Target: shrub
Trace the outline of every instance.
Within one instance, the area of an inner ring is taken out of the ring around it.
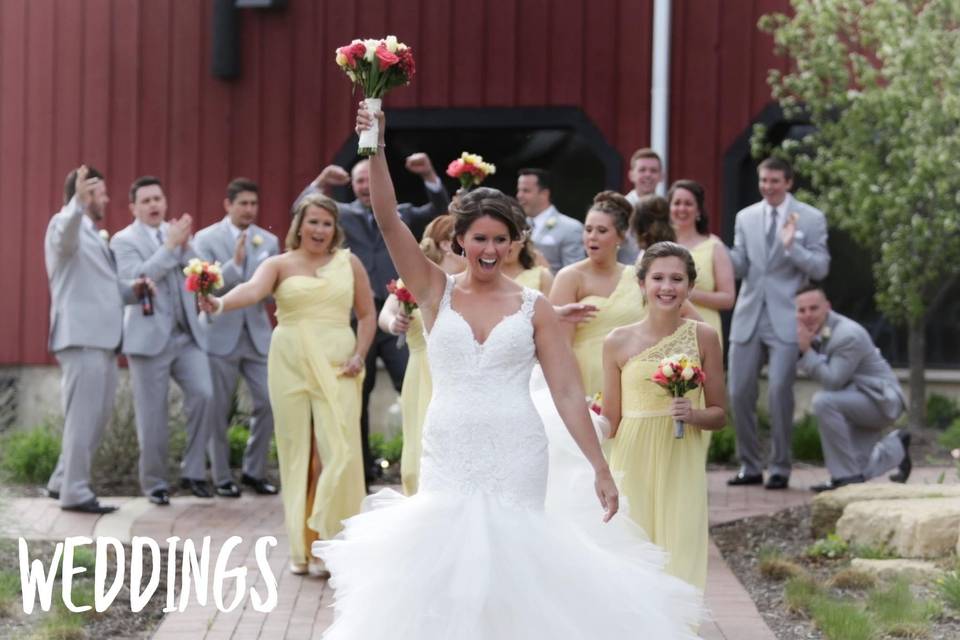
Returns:
[[[729,424],[721,430],[712,432],[708,454],[708,462],[712,463],[721,464],[729,462],[734,457],[736,441],[735,432]]]
[[[758,570],[763,577],[769,580],[774,580],[779,581],[804,575],[806,573],[802,567],[796,563],[783,557],[782,553],[778,550],[770,547],[766,547],[759,552]]]
[[[877,546],[856,544],[850,547],[850,553],[852,557],[858,558],[880,560],[899,558],[898,554],[885,545]]]
[[[956,418],[950,425],[939,437],[938,441],[940,445],[949,450],[960,448],[960,418]]]
[[[810,611],[817,626],[828,640],[870,640],[873,636],[873,626],[869,617],[857,606],[849,602],[832,600],[825,597],[818,597],[813,600]]]
[[[369,442],[371,453],[374,458],[382,458],[388,461],[391,465],[399,463],[401,457],[403,444],[402,433],[387,441],[385,437],[382,433],[372,433],[369,437]]]
[[[842,557],[846,555],[848,551],[848,546],[846,542],[835,533],[831,533],[825,538],[819,540],[806,549],[808,557],[834,559]]]
[[[5,435],[0,442],[0,469],[10,481],[20,483],[46,483],[53,471],[60,453],[62,430],[49,423],[27,430],[15,430]]]
[[[229,448],[229,463],[231,468],[242,468],[243,458],[250,432],[248,428],[240,424],[235,424],[227,430],[227,437]]]
[[[931,393],[926,400],[926,417],[928,426],[940,429],[945,429],[958,418],[960,418],[960,406],[954,398],[935,393]]]
[[[128,382],[124,382],[118,389],[111,419],[105,429],[93,461],[92,474],[93,481],[99,488],[114,491],[121,487],[130,486],[138,493],[139,485],[138,474],[139,450],[133,401]]]
[[[956,612],[960,614],[960,568],[944,576],[937,581],[937,588],[945,604]]]
[[[824,460],[818,425],[815,417],[806,413],[801,420],[794,425],[792,437],[792,451],[794,459],[811,462],[820,462]]]
[[[809,576],[800,576],[789,579],[786,584],[784,590],[784,600],[787,610],[795,614],[805,614],[809,612],[813,603],[814,599],[818,597],[820,589],[817,583]]]

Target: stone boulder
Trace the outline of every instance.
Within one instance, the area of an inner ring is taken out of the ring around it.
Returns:
[[[926,498],[911,500],[878,500],[855,502],[847,505],[837,525],[837,534],[850,543],[880,547],[885,546],[902,558],[938,558],[954,553],[960,532],[960,498],[946,498]]]
[[[881,580],[895,580],[901,577],[911,583],[924,582],[932,582],[943,575],[943,571],[930,561],[895,559],[884,559],[880,560],[856,558],[851,561],[851,567]]]
[[[877,500],[892,500],[930,498],[956,498],[960,501],[960,485],[920,485],[872,482],[845,486],[838,489],[820,493],[812,500],[812,533],[815,538],[820,538],[835,531],[838,521],[847,505],[854,502]]]

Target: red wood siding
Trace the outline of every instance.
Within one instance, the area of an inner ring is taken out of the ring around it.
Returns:
[[[0,331],[0,364],[50,363],[46,348],[48,293],[42,258],[43,235],[50,214],[60,207],[63,175],[83,160],[105,171],[112,198],[106,225],[112,233],[129,223],[126,189],[136,176],[151,173],[165,180],[172,215],[191,211],[202,227],[222,217],[223,188],[231,177],[243,175],[261,183],[261,223],[284,236],[289,202],[350,137],[355,98],[333,61],[334,48],[356,36],[395,33],[416,50],[419,71],[413,85],[392,93],[388,104],[398,107],[579,106],[624,156],[649,143],[652,0],[479,0],[475,2],[290,0],[286,11],[242,11],[242,78],[228,83],[210,76],[211,2],[175,0],[0,0],[0,221],[0,295],[9,302]],[[768,42],[753,31],[758,15],[787,1],[714,0],[674,0],[671,177],[690,176],[706,184],[713,212],[718,202],[721,152],[766,102],[765,70],[772,63]]]

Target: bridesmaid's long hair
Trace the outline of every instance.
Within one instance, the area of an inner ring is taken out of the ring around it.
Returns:
[[[651,194],[641,198],[637,204],[630,221],[631,231],[637,241],[640,248],[644,249],[657,243],[667,241],[672,242],[676,241],[676,235],[670,223],[669,205],[666,199],[658,195]]]
[[[444,252],[441,245],[444,242],[452,242],[453,238],[454,224],[454,217],[448,214],[444,214],[436,218],[428,224],[424,231],[424,234],[420,244],[421,249],[426,257],[439,266],[442,262],[444,257]]]
[[[329,253],[334,253],[341,245],[343,233],[339,223],[339,216],[337,204],[333,199],[321,194],[312,194],[302,199],[294,211],[294,216],[289,230],[285,240],[285,246],[288,251],[297,250],[300,246],[300,232],[307,209],[312,205],[323,209],[331,214],[334,220],[334,234],[331,240]]]

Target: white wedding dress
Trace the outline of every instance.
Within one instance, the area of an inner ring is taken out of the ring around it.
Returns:
[[[483,345],[477,342],[469,325],[450,304],[454,279],[449,276],[434,326],[426,339],[434,390],[424,426],[420,490],[410,498],[388,489],[366,498],[363,513],[346,521],[343,533],[336,540],[314,543],[313,551],[327,563],[335,593],[335,620],[323,637],[327,640],[544,640],[693,639],[702,614],[701,596],[694,587],[661,572],[665,557],[659,548],[636,539],[628,518],[617,515],[609,524],[589,529],[544,508],[548,469],[548,447],[543,425],[531,399],[529,384],[535,361],[532,318],[538,292],[524,288],[522,308],[496,325]],[[603,511],[594,497],[590,523],[600,523]]]

